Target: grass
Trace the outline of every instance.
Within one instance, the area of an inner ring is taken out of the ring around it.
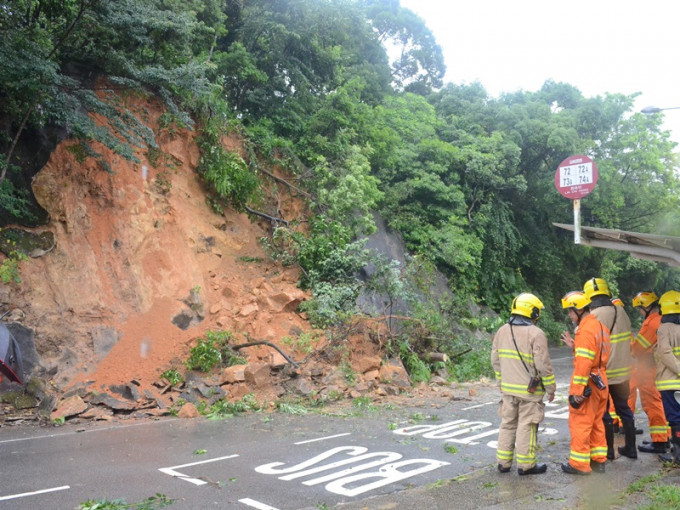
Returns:
[[[650,505],[639,507],[644,510],[662,510],[676,508],[680,508],[680,487],[673,485],[664,485],[656,484],[647,491],[647,495],[650,497],[651,501]]]
[[[137,503],[128,504],[124,499],[110,500],[106,499],[94,500],[88,500],[77,507],[77,510],[125,510],[129,509],[134,510],[153,510],[166,507],[172,504],[175,501],[162,494],[158,493],[157,494]]]
[[[680,487],[675,484],[666,484],[663,479],[666,472],[662,471],[652,475],[646,476],[631,484],[624,493],[629,495],[634,494],[642,494],[646,499],[646,503],[639,506],[640,510],[664,510],[674,508],[680,508]]]

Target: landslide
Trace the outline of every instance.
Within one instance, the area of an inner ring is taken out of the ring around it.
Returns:
[[[158,122],[163,110],[153,99],[129,97],[127,108],[145,112],[146,123],[157,134],[158,152],[137,151],[138,163],[131,162],[100,146],[96,147],[111,167],[105,172],[95,158],[85,158],[74,140],[61,142],[32,183],[36,198],[49,215],[49,222],[34,232],[54,235],[54,248],[21,264],[21,283],[2,286],[0,304],[12,312],[9,318],[34,331],[38,362],[32,374],[44,380],[45,394],[56,394],[51,419],[87,415],[105,418],[122,411],[128,414],[139,408],[168,410],[189,398],[186,386],[170,390],[160,376],[168,368],[187,373],[185,363],[193,346],[210,331],[230,331],[236,343],[268,341],[303,364],[285,375],[277,369],[289,364],[277,350],[265,345],[241,349],[248,362],[240,372],[197,374],[201,384],[215,388],[213,393],[234,401],[251,391],[259,399],[276,399],[291,389],[286,380],[295,379],[294,392],[307,395],[322,391],[349,392],[337,370],[342,356],[356,367],[359,392],[378,388],[381,378],[408,384],[408,377],[398,362],[389,365],[387,377],[377,347],[366,333],[353,336],[344,353],[332,359],[323,352],[329,341],[298,312],[298,304],[310,296],[297,287],[298,271],[270,261],[258,240],[270,233],[271,222],[226,209],[219,215],[207,204],[203,183],[196,171],[200,156],[195,131],[160,129]],[[305,203],[284,185],[264,180],[263,185],[279,216],[288,220],[306,217]],[[315,339],[305,352],[296,352],[290,340],[301,337]],[[134,405],[120,405],[91,397],[103,394],[134,401]],[[222,140],[229,151],[243,151],[241,140],[236,136]],[[107,404],[106,413],[90,413],[101,404]],[[278,168],[267,170],[288,179]]]

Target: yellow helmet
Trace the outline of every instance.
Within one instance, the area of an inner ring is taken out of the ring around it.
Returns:
[[[598,295],[605,295],[611,298],[611,293],[609,287],[607,283],[604,279],[595,277],[586,281],[584,285],[583,292],[591,301],[593,296]]]
[[[540,314],[540,310],[544,308],[543,303],[535,295],[528,293],[521,293],[512,301],[511,312],[513,314],[520,315],[535,320],[539,319]]]
[[[659,299],[659,304],[661,311],[662,315],[676,314],[680,313],[680,292],[672,290],[663,294]]]
[[[653,292],[642,291],[635,296],[632,301],[632,307],[641,307],[646,308],[653,305],[659,300],[658,296]]]
[[[616,305],[614,306],[624,307],[624,303],[623,302],[620,298],[616,297],[611,299],[612,304]]]
[[[579,291],[571,291],[564,296],[561,300],[563,310],[564,309],[574,308],[580,310],[591,304],[591,300],[585,294]]]

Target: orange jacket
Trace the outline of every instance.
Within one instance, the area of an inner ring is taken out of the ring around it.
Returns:
[[[582,318],[576,331],[574,339],[574,369],[569,391],[569,395],[582,395],[589,382],[591,373],[599,374],[602,378],[604,383],[607,384],[606,370],[610,349],[610,333],[607,327],[600,323],[592,313]]]
[[[657,331],[661,323],[661,315],[656,309],[646,317],[642,325],[638,334],[631,345],[632,351],[635,356],[639,356],[646,353],[650,353],[652,349],[657,343]]]

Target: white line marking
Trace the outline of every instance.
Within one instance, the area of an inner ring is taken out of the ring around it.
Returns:
[[[0,501],[8,500],[13,499],[30,496],[41,494],[63,490],[70,489],[70,486],[66,485],[67,486],[63,486],[47,489],[30,492],[5,496],[0,497]]]
[[[462,410],[468,410],[485,406],[489,405],[493,405],[499,403],[497,402],[488,402],[486,403],[480,404],[468,407],[461,409]]]
[[[251,499],[249,498],[245,498],[240,500],[239,501],[239,502],[258,509],[261,510],[278,510],[278,509]]]
[[[119,426],[112,426],[86,430],[80,430],[46,435],[17,438],[5,440],[0,440],[0,444],[16,442],[28,441],[36,439],[40,439],[55,438],[72,435],[76,435],[121,429],[153,425],[155,424],[168,423],[181,420],[180,418],[173,418],[157,422],[149,423],[128,424]]]
[[[328,436],[315,439],[308,440],[295,443],[293,444],[298,445],[315,442],[329,439],[351,435],[351,433],[342,433],[336,435]]]
[[[218,461],[238,457],[239,455],[235,454],[233,455],[227,456],[211,459],[175,466],[164,468],[159,468],[159,472],[160,471],[171,476],[179,478],[196,485],[204,485],[208,483],[208,482],[197,478],[193,478],[183,474],[175,471],[177,469],[199,465]]]

